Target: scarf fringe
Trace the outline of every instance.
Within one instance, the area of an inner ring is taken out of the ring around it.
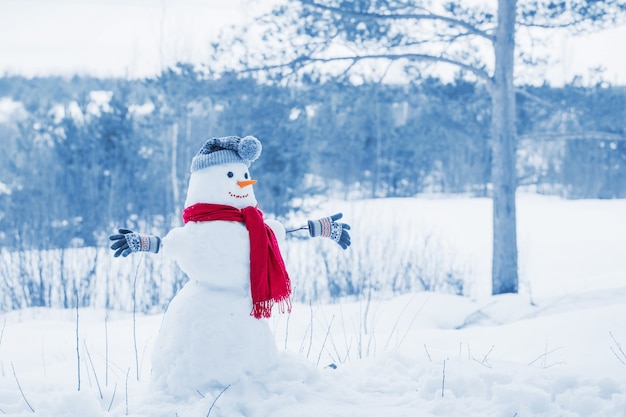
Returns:
[[[250,315],[258,319],[265,318],[270,318],[273,306],[276,305],[280,313],[283,314],[286,312],[291,314],[292,306],[291,300],[288,293],[285,295],[281,296],[274,299],[259,301],[253,303],[253,308]]]

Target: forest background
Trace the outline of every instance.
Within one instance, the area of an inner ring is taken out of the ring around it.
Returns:
[[[319,82],[311,80],[297,87],[264,84],[238,74],[208,75],[201,67],[180,63],[151,78],[136,80],[121,79],[5,76],[0,79],[0,133],[5,151],[0,156],[0,240],[3,277],[3,309],[50,305],[66,307],[94,303],[92,285],[105,256],[97,248],[107,248],[107,236],[121,226],[161,235],[181,223],[180,211],[184,201],[191,158],[209,136],[254,134],[263,142],[263,157],[251,167],[260,206],[268,216],[286,221],[298,213],[306,214],[319,198],[375,198],[435,195],[490,196],[491,154],[489,143],[490,103],[482,85],[459,78],[450,83],[429,77],[407,84]],[[626,88],[600,82],[592,86],[577,85],[576,81],[562,87],[522,86],[517,94],[518,174],[520,191],[571,198],[626,198]],[[157,265],[149,270],[142,309],[162,308],[186,279],[174,267],[165,269],[173,278],[163,278],[164,269]],[[93,259],[81,270],[65,255]],[[110,289],[107,281],[105,305],[111,308],[117,289]],[[126,271],[126,290],[130,291],[137,274],[133,269]],[[75,255],[76,248],[91,249],[88,255]],[[461,286],[453,284],[453,292],[463,293]]]
[[[4,151],[0,157],[0,245],[7,249],[43,249],[101,245],[104,237],[117,225],[137,226],[139,219],[161,234],[180,222],[191,158],[209,136],[255,135],[264,143],[263,156],[252,168],[260,204],[267,214],[284,218],[289,212],[302,208],[304,198],[318,195],[368,198],[407,197],[428,193],[490,196],[489,97],[480,85],[461,79],[448,83],[430,77],[408,85],[317,83],[294,87],[261,84],[252,79],[227,74],[215,80],[205,76],[202,69],[181,63],[154,78],[135,80],[48,77],[31,79],[14,76],[0,77],[0,129]],[[568,198],[626,198],[626,88],[599,83],[594,86],[578,86],[575,82],[563,87],[525,86],[517,97],[519,189]]]

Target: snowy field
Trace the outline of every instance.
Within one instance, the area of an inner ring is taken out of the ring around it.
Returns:
[[[318,212],[343,211],[345,220],[353,224],[353,246],[346,254],[338,250],[338,256],[370,250],[373,257],[381,250],[370,235],[379,234],[381,246],[393,239],[407,240],[413,234],[436,236],[441,255],[467,272],[466,297],[430,292],[416,292],[399,296],[382,295],[331,303],[294,303],[292,315],[275,315],[270,321],[278,347],[283,351],[280,364],[265,375],[242,379],[227,387],[208,392],[198,392],[186,399],[172,398],[149,384],[151,350],[163,315],[137,315],[92,309],[66,310],[32,309],[0,314],[0,415],[21,416],[254,416],[482,416],[513,417],[536,416],[626,416],[626,200],[565,201],[557,198],[521,194],[518,200],[520,267],[520,295],[489,296],[490,240],[490,204],[486,199],[441,198],[397,199],[329,203]],[[295,292],[302,285],[292,270]],[[308,244],[304,241],[286,241],[287,245]],[[365,249],[358,237],[368,235]],[[388,262],[398,261],[386,254]]]

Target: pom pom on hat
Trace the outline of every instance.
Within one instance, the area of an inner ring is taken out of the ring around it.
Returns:
[[[236,136],[229,136],[225,137],[208,139],[192,160],[191,168],[191,172],[211,166],[236,162],[245,164],[248,166],[260,156],[262,149],[260,141],[256,138],[252,136],[246,136],[243,138]]]
[[[260,156],[262,148],[260,141],[256,138],[252,136],[244,136],[239,142],[237,150],[240,157],[246,161],[252,162],[256,160]]]

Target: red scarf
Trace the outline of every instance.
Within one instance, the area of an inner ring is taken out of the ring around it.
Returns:
[[[251,315],[258,319],[270,317],[273,305],[279,303],[280,312],[291,311],[291,303],[289,297],[291,293],[290,280],[283,261],[275,235],[269,226],[264,223],[263,214],[258,208],[250,206],[240,209],[226,205],[202,203],[198,203],[183,209],[183,223],[193,222],[219,220],[243,222],[248,230],[250,241],[250,283],[253,306]]]

